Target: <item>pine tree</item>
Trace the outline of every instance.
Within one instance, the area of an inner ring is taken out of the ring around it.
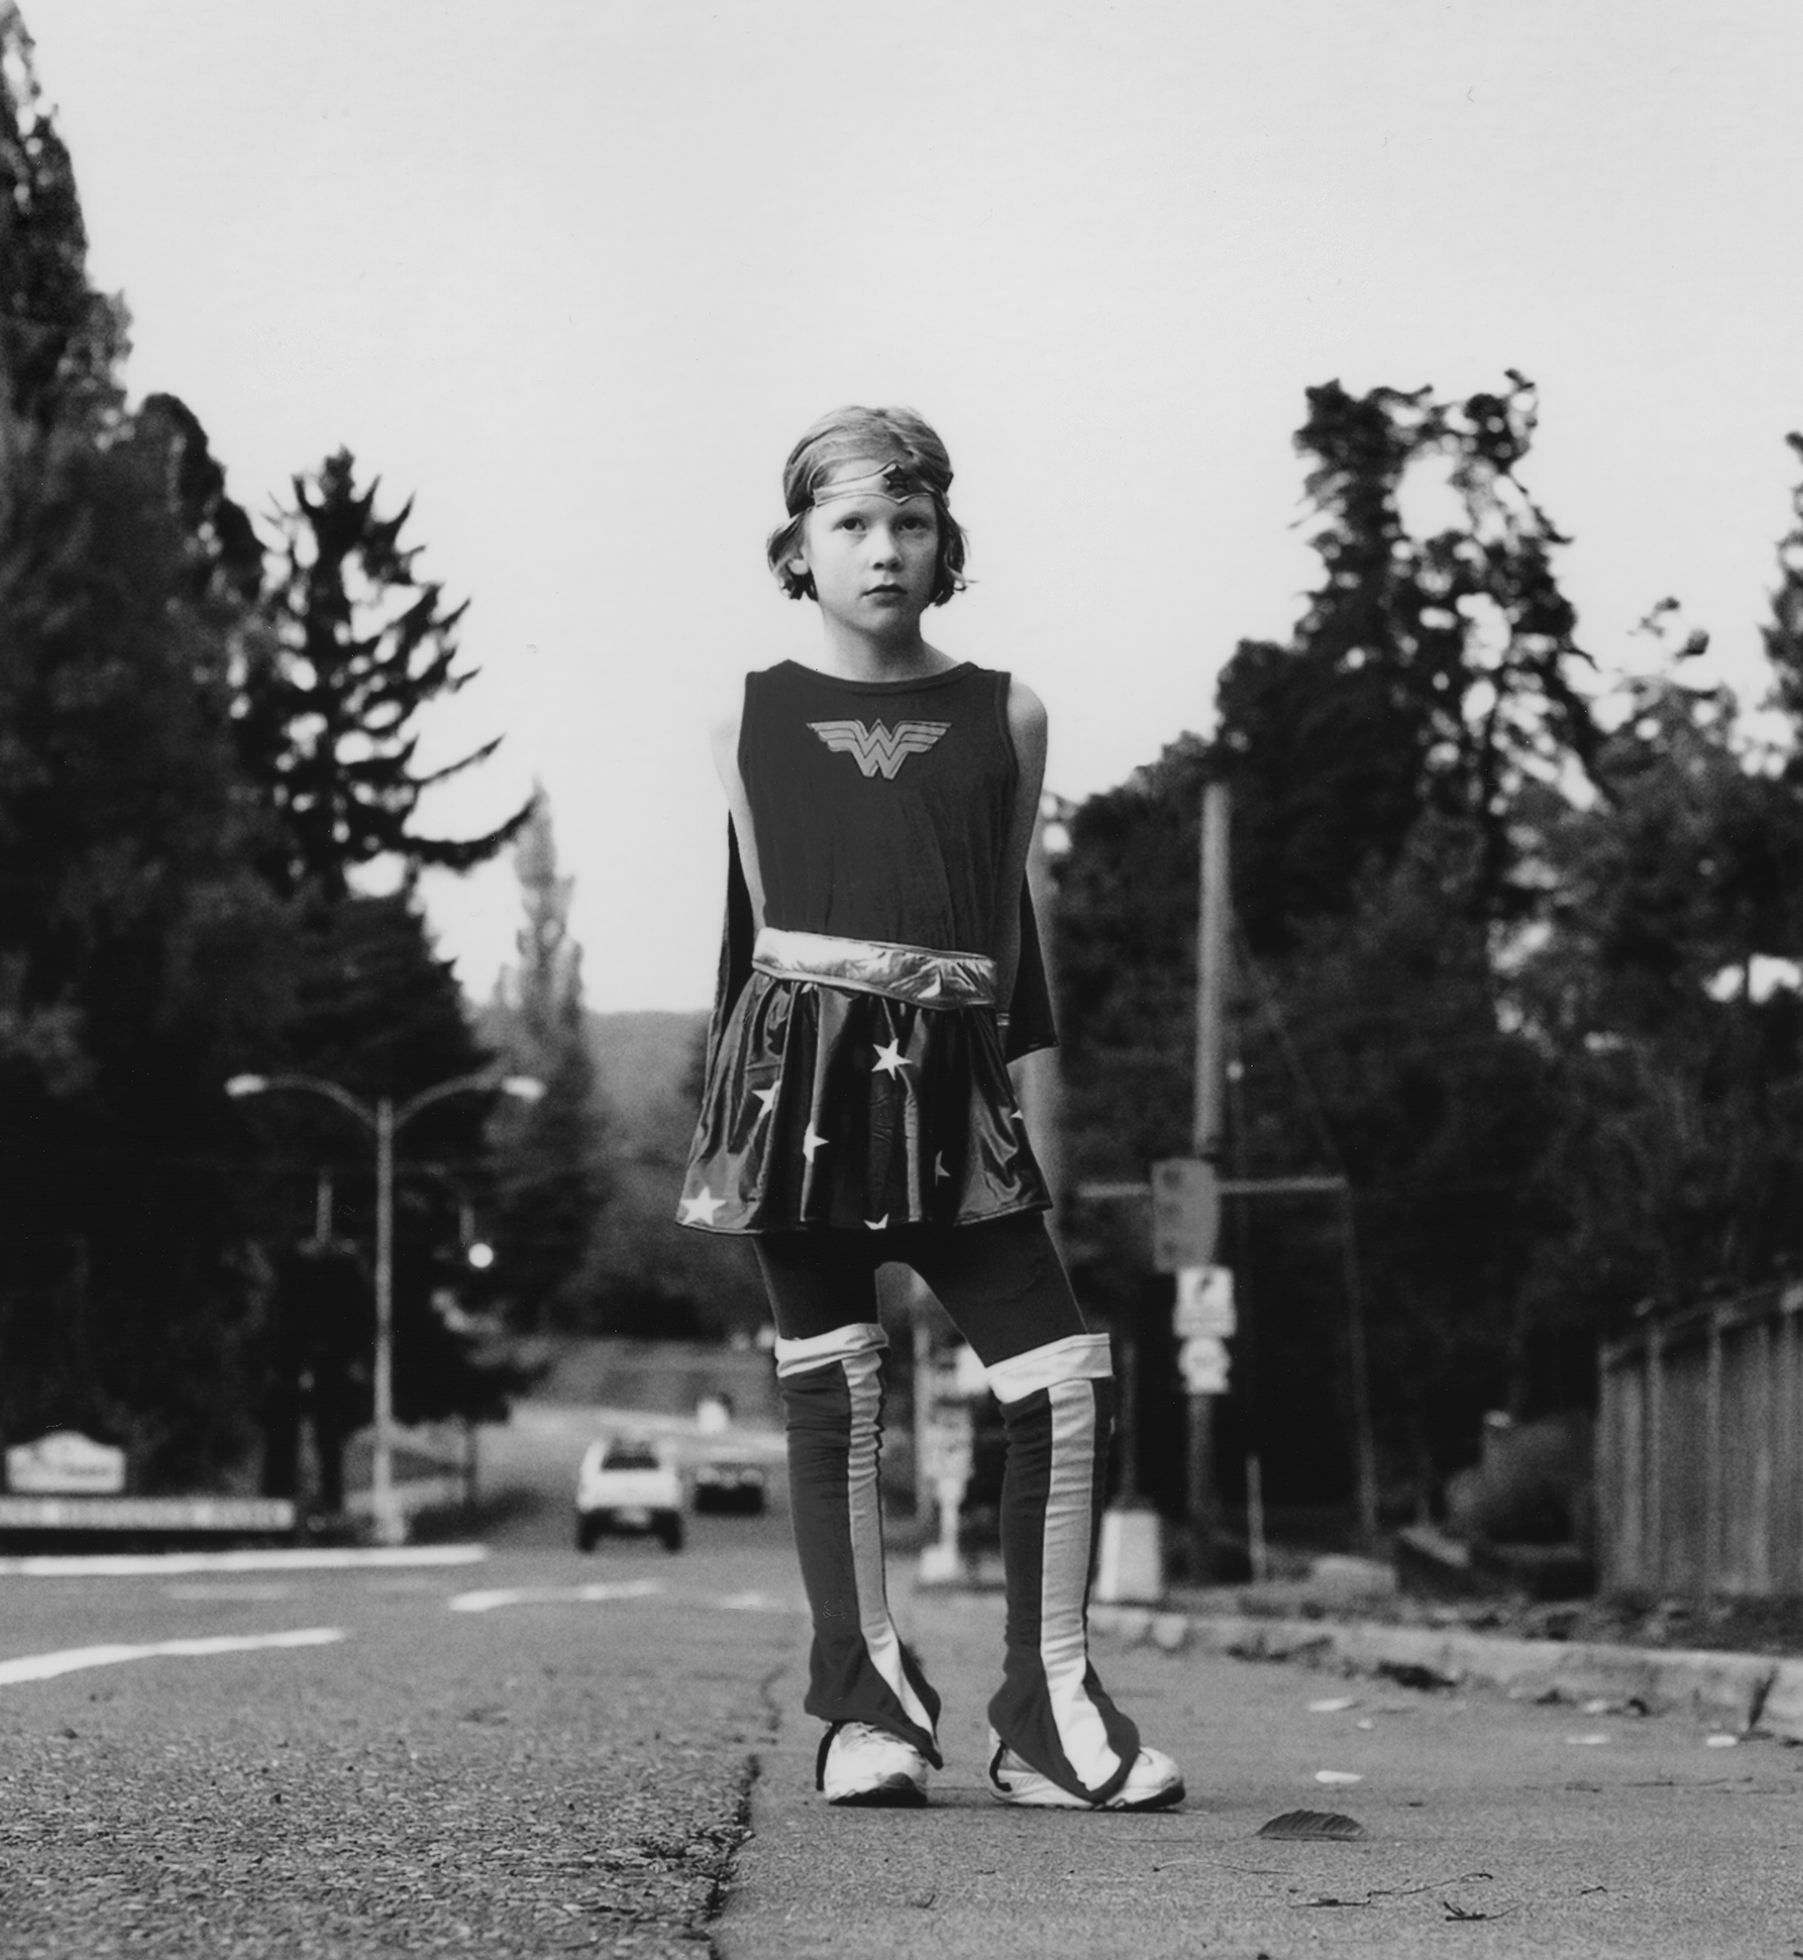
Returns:
[[[515,1067],[544,1083],[544,1097],[511,1120],[502,1137],[497,1170],[502,1197],[495,1282],[519,1325],[581,1325],[587,1317],[595,1232],[606,1194],[602,1124],[581,979],[581,950],[568,931],[572,880],[559,874],[549,802],[539,789],[514,852],[526,919],[516,941],[521,962],[513,978],[509,1044]]]
[[[1780,584],[1773,596],[1773,622],[1762,631],[1767,654],[1775,675],[1774,704],[1788,719],[1792,734],[1792,751],[1786,771],[1794,781],[1803,782],[1803,485],[1794,492],[1792,501],[1796,524],[1779,545]],[[1793,432],[1785,438],[1795,457],[1803,463],[1803,435]]]
[[[0,395],[24,421],[41,429],[77,421],[102,422],[116,414],[123,398],[115,374],[126,348],[126,316],[121,303],[92,291],[86,272],[87,238],[70,157],[42,101],[33,63],[33,45],[14,0],[0,0]]]
[[[420,547],[401,544],[412,502],[385,519],[375,510],[379,479],[359,490],[351,453],[343,449],[327,459],[313,479],[294,478],[295,507],[279,513],[282,567],[267,603],[279,642],[275,656],[246,674],[240,724],[247,763],[280,814],[284,842],[268,868],[278,888],[339,897],[356,867],[390,856],[407,865],[467,869],[491,859],[525,823],[529,803],[489,833],[463,840],[422,835],[412,827],[423,792],[486,760],[499,745],[499,736],[443,769],[416,773],[417,715],[429,702],[466,686],[475,670],[458,668],[457,630],[466,607],[444,608],[442,587],[416,575]]]
[[[61,1419],[101,1426],[133,1446],[138,1475],[193,1479],[241,1446],[252,1326],[238,1257],[248,1221],[233,1161],[233,1125],[218,1084],[277,1040],[287,921],[253,867],[255,809],[237,777],[229,723],[228,644],[216,617],[194,598],[188,549],[159,450],[126,431],[99,445],[80,424],[38,428],[0,401],[0,991],[0,1233],[9,1251],[0,1278],[0,1427],[16,1438]]]

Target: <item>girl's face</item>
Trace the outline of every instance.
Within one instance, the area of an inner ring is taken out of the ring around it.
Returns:
[[[834,497],[809,511],[795,563],[812,575],[819,606],[830,619],[862,635],[884,639],[915,630],[933,594],[940,536],[933,497],[923,492],[899,502],[880,493]],[[844,473],[853,477],[869,473],[861,464]]]

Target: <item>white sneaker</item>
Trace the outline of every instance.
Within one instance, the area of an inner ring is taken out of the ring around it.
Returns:
[[[830,1805],[871,1807],[917,1807],[925,1804],[927,1763],[919,1750],[901,1738],[863,1722],[848,1722],[830,1729],[822,1744],[816,1780]]]
[[[1170,1807],[1184,1800],[1185,1788],[1180,1768],[1170,1756],[1156,1749],[1142,1748],[1125,1783],[1111,1796],[1097,1804],[1078,1797],[1035,1770],[1004,1745],[992,1728],[988,1734],[992,1753],[987,1776],[991,1795],[999,1802],[1018,1806],[1120,1811],[1146,1811]]]

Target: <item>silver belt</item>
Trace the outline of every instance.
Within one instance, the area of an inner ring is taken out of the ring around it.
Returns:
[[[954,1009],[995,1006],[997,996],[995,963],[986,956],[969,952],[939,951],[903,944],[763,927],[758,930],[751,962],[755,970],[778,979],[819,982],[844,990],[869,993],[928,1007]]]

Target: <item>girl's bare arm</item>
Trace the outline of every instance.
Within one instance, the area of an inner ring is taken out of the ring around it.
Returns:
[[[742,867],[751,902],[754,928],[763,924],[765,915],[765,900],[750,809],[739,767],[738,754],[743,704],[742,694],[714,719],[711,730],[711,748],[716,769],[726,794]]]
[[[1019,771],[1004,853],[998,908],[996,957],[1000,998],[1005,1012],[1012,999],[1020,953],[1020,915],[1018,895],[1025,872],[1042,794],[1047,748],[1048,718],[1043,704],[1032,690],[1017,680],[1011,680],[1008,699],[1008,722]]]

